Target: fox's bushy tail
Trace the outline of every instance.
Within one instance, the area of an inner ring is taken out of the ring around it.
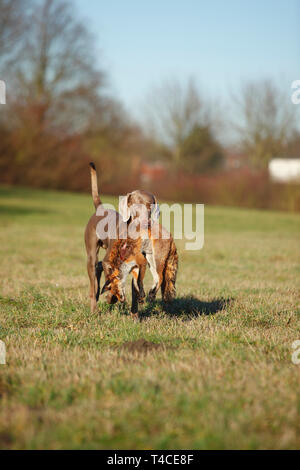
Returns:
[[[178,255],[177,251],[176,246],[173,239],[172,240],[171,245],[164,272],[164,277],[162,285],[162,294],[163,300],[167,302],[173,300],[176,295],[176,281],[178,266]]]
[[[92,162],[90,163],[91,183],[92,195],[95,208],[97,209],[98,207],[101,203],[101,201],[98,190],[97,176],[95,164]]]

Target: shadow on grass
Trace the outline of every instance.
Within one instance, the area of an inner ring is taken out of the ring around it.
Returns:
[[[141,319],[149,317],[158,313],[158,311],[162,311],[170,317],[183,317],[187,320],[195,318],[202,315],[213,315],[222,311],[233,302],[233,298],[220,298],[209,301],[202,301],[193,296],[188,296],[184,297],[179,297],[168,303],[166,303],[161,300],[157,300],[147,305],[140,313]]]
[[[16,217],[17,216],[25,216],[35,214],[41,215],[48,214],[52,212],[48,209],[40,208],[26,207],[22,207],[15,205],[2,205],[1,203],[0,208],[0,215],[7,215]]]

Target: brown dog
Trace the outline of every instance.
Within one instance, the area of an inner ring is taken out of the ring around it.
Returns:
[[[94,163],[90,163],[92,195],[94,204],[96,211],[90,219],[85,230],[85,243],[87,255],[87,267],[90,283],[90,301],[91,311],[96,310],[96,305],[100,292],[100,279],[103,270],[107,280],[112,272],[112,268],[110,264],[110,253],[116,240],[127,238],[127,223],[135,216],[129,212],[129,219],[125,222],[118,212],[110,209],[105,209],[102,205],[98,190],[96,169]],[[142,204],[146,206],[150,216],[153,211],[153,207],[158,207],[157,202],[154,196],[144,191],[135,191],[125,196],[124,200],[130,204]],[[100,223],[104,224],[107,219],[112,219],[115,223],[116,230],[111,233],[107,232],[104,234],[99,232],[98,228]],[[121,295],[117,295],[111,290],[107,295],[106,300],[110,303],[114,303],[118,300],[123,301],[126,299]],[[98,253],[101,246],[107,251],[102,263],[98,263]]]

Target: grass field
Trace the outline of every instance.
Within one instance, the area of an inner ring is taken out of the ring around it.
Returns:
[[[180,265],[177,284],[177,299],[167,312],[158,301],[155,305],[144,305],[144,321],[135,322],[117,306],[111,308],[102,303],[97,314],[90,314],[83,234],[85,225],[93,210],[91,199],[88,195],[71,194],[1,187],[0,192],[0,248],[1,252],[0,337],[7,346],[7,365],[0,365],[0,448],[19,449],[111,449],[115,448],[140,449],[229,449],[300,448],[300,367],[291,362],[292,343],[299,339],[300,217],[292,214],[211,207],[205,207],[205,247],[199,252],[184,252],[182,242],[178,242]],[[148,274],[146,288],[151,280]]]

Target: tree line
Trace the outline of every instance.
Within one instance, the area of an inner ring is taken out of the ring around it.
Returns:
[[[0,107],[0,179],[5,183],[78,190],[86,190],[89,186],[87,163],[92,160],[101,164],[101,183],[108,192],[120,192],[136,180],[141,160],[164,161],[172,173],[181,172],[185,174],[210,173],[222,169],[224,157],[224,145],[218,131],[219,126],[228,126],[228,111],[208,101],[191,79],[184,83],[175,79],[164,82],[151,90],[145,101],[145,121],[137,124],[112,93],[109,84],[109,74],[99,66],[96,54],[94,37],[76,13],[71,2],[64,0],[0,0],[0,79],[7,83],[7,104]],[[300,154],[300,139],[296,116],[296,107],[291,105],[288,93],[270,80],[244,84],[232,101],[235,107],[236,122],[230,124],[230,131],[235,133],[237,142],[253,168],[265,169],[271,157]]]

